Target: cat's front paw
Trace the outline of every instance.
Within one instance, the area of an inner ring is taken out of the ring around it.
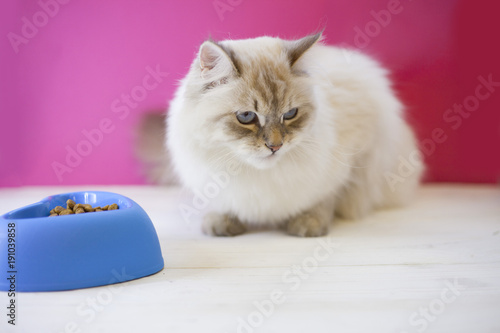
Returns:
[[[318,217],[312,214],[307,213],[303,213],[289,220],[286,225],[286,231],[290,234],[295,236],[304,237],[317,237],[326,235],[328,232],[328,222],[322,220]]]
[[[204,217],[202,228],[203,232],[208,235],[217,236],[234,236],[242,234],[246,231],[246,228],[237,217],[228,214],[208,213]]]

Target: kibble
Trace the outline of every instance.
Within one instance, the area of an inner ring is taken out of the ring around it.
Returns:
[[[116,203],[102,207],[98,206],[94,208],[89,204],[78,204],[69,198],[66,203],[67,207],[65,208],[61,206],[57,206],[49,212],[50,216],[59,216],[64,215],[79,214],[91,212],[100,212],[110,210],[116,210],[119,208]]]
[[[62,210],[59,214],[60,215],[67,215],[74,214],[74,212],[70,209],[66,209]]]
[[[56,206],[53,210],[54,213],[59,214],[65,209],[61,206]]]
[[[73,200],[69,199],[68,199],[66,203],[67,203],[67,207],[68,209],[72,209],[73,211],[73,209],[76,204]]]
[[[85,213],[85,212],[84,208],[80,207],[78,208],[73,212],[76,214]]]
[[[78,209],[84,209],[83,206],[83,204],[75,204],[72,208],[73,211],[76,211]]]

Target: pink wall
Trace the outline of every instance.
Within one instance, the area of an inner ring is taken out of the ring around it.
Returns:
[[[105,1],[57,0],[24,1],[6,0],[0,15],[1,51],[0,74],[0,104],[2,128],[0,132],[0,186],[55,184],[144,184],[139,165],[132,154],[133,130],[142,112],[165,109],[175,89],[177,80],[183,77],[200,43],[210,36],[215,39],[256,37],[262,35],[276,35],[286,38],[299,37],[325,27],[326,42],[360,48],[378,58],[392,70],[398,91],[408,106],[409,116],[428,152],[429,171],[428,180],[441,181],[495,182],[500,176],[500,114],[499,109],[500,91],[492,91],[463,115],[445,113],[456,103],[473,103],[479,75],[500,82],[500,73],[494,65],[500,57],[497,50],[492,47],[496,10],[477,7],[472,1],[348,0],[268,1],[264,0],[154,1],[110,0]],[[432,134],[440,128],[443,133],[437,141]],[[79,151],[80,158],[69,152]]]

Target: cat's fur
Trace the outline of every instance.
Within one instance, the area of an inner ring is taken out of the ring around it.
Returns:
[[[203,230],[211,235],[230,236],[244,232],[246,224],[281,225],[291,234],[299,236],[320,236],[326,234],[335,213],[347,218],[361,218],[376,208],[398,205],[409,201],[418,185],[423,167],[418,159],[413,171],[391,189],[386,176],[390,173],[397,176],[401,158],[407,159],[410,154],[419,156],[413,133],[402,117],[402,106],[391,89],[385,70],[375,61],[359,53],[319,44],[321,33],[293,41],[264,37],[253,39],[203,43],[197,56],[171,103],[167,118],[167,143],[175,170],[183,184],[193,190],[201,191],[217,177],[224,177],[224,186],[216,196],[210,200],[211,212],[204,217]],[[246,111],[258,113],[252,124],[241,124],[236,117]],[[288,121],[282,115],[294,108],[298,108],[297,115]]]

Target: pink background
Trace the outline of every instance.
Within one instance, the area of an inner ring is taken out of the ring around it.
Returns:
[[[325,0],[291,1],[287,0],[147,1],[117,0],[95,1],[72,0],[55,6],[56,0],[29,1],[4,0],[0,17],[0,76],[0,106],[1,114],[0,149],[0,186],[86,184],[141,184],[145,182],[133,153],[134,129],[142,113],[164,110],[176,87],[177,81],[184,76],[201,42],[206,39],[245,38],[267,35],[294,38],[325,28],[326,43],[348,45],[373,55],[391,69],[397,90],[408,108],[408,117],[415,126],[422,143],[432,141],[432,132],[442,128],[439,144],[434,140],[434,152],[427,145],[428,181],[497,182],[500,177],[500,87],[479,103],[478,108],[452,123],[443,119],[447,109],[473,95],[478,84],[478,75],[500,82],[497,10],[466,1],[401,0],[396,13],[377,24],[374,14],[391,7],[395,0]],[[86,153],[80,160],[69,160],[72,164],[58,177],[53,168],[54,163],[67,164],[68,149]],[[153,88],[154,80],[143,81],[148,74],[148,68],[166,73]],[[128,107],[121,99],[123,94],[135,95],[136,101]],[[11,43],[12,35],[23,36],[27,37],[19,44]],[[106,132],[98,136],[94,130],[104,123]],[[85,133],[94,133],[93,144],[88,145]],[[32,23],[40,25],[36,31],[26,28]],[[366,32],[369,39],[359,37],[359,30]]]

